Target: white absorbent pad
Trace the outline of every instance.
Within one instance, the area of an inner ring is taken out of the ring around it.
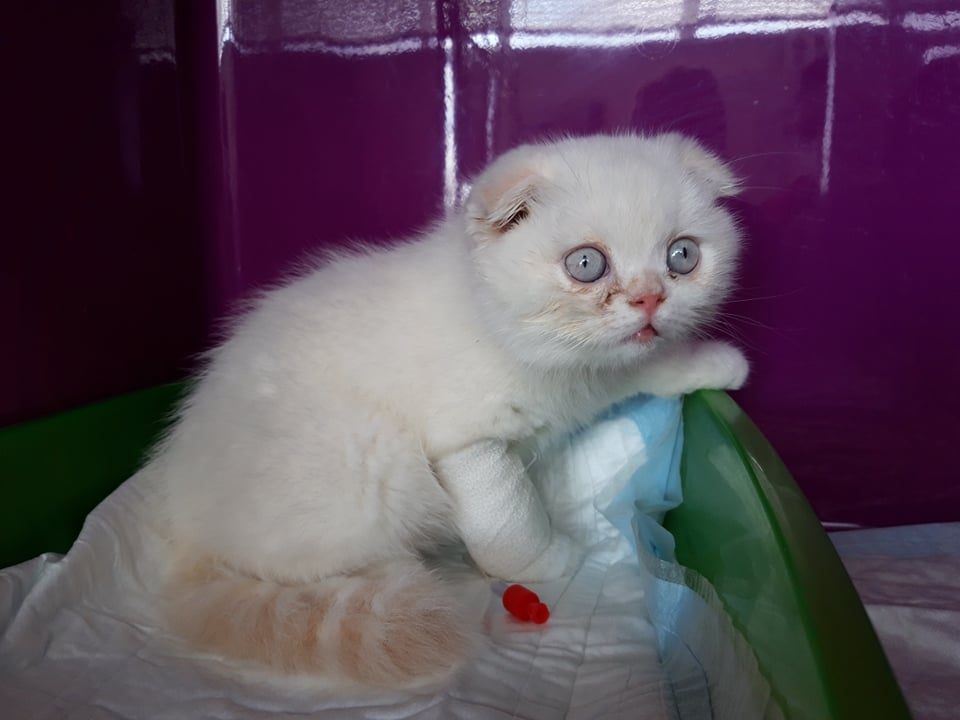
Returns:
[[[638,560],[638,547],[669,552],[670,539],[656,523],[679,499],[679,455],[682,436],[679,401],[637,399],[538,460],[532,467],[553,520],[588,548],[583,564],[571,578],[531,586],[551,608],[550,622],[540,627],[512,621],[502,609],[495,587],[482,583],[484,646],[451,685],[439,692],[351,697],[333,694],[311,679],[279,677],[192,650],[173,638],[158,620],[155,603],[165,547],[160,529],[143,504],[148,477],[136,474],[91,513],[77,542],[66,556],[46,555],[0,572],[0,716],[8,720],[58,718],[466,718],[608,718],[657,719],[722,717],[709,709],[723,704],[709,697],[709,665],[731,662],[717,653],[691,659],[704,686],[678,688],[659,661],[664,637],[684,637],[685,629],[656,627],[647,618],[651,593],[671,598],[670,607],[703,605],[689,590],[673,584],[665,595],[657,590],[666,586]],[[762,708],[768,694],[752,688],[734,703],[739,718],[752,717],[755,702]],[[684,641],[684,654],[697,642]]]

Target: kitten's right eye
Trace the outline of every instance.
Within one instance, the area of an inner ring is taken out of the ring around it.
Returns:
[[[693,271],[699,262],[700,256],[700,249],[696,242],[690,238],[683,237],[674,241],[669,247],[667,253],[667,266],[670,271],[682,275],[686,275]]]
[[[569,275],[576,280],[586,283],[593,283],[605,274],[607,266],[607,260],[603,253],[596,248],[587,246],[574,250],[565,257],[565,266]]]

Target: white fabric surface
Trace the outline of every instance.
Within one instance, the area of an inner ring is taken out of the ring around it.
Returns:
[[[960,567],[960,526],[960,522],[841,532],[831,536],[864,603],[916,720],[956,720],[960,715]]]
[[[282,678],[244,669],[180,646],[157,624],[153,601],[164,544],[158,528],[143,511],[144,474],[134,477],[92,512],[77,543],[65,557],[48,555],[0,572],[0,715],[7,720],[59,718],[406,718],[414,715],[427,718],[625,718],[658,720],[673,717],[671,687],[661,674],[653,627],[645,620],[644,589],[647,580],[629,540],[607,520],[596,498],[613,501],[637,467],[649,461],[637,424],[615,417],[541,464],[550,480],[544,503],[560,525],[590,546],[584,562],[572,578],[534,586],[553,613],[547,626],[520,625],[506,617],[493,590],[484,585],[488,603],[484,617],[487,646],[450,688],[437,694],[357,698],[331,697],[310,680]]]

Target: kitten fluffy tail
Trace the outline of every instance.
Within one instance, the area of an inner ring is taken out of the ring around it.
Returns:
[[[470,651],[471,637],[442,581],[414,560],[399,560],[347,576],[339,576],[304,585],[286,585],[244,576],[210,562],[182,564],[171,579],[169,607],[174,629],[196,645],[227,657],[258,662],[288,673],[322,675],[337,681],[382,688],[410,688],[432,684],[451,676]]]

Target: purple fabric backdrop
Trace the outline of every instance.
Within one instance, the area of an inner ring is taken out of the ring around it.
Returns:
[[[692,133],[732,160],[747,188],[734,205],[750,235],[741,291],[729,307],[729,328],[756,361],[753,381],[738,397],[784,457],[825,522],[871,524],[960,519],[960,492],[951,447],[960,430],[957,408],[960,368],[955,271],[960,259],[952,208],[960,194],[960,13],[949,0],[772,3],[743,0],[644,3],[447,1],[371,2],[118,0],[99,4],[96,14],[51,1],[5,12],[6,28],[43,27],[46,40],[20,33],[11,96],[14,231],[3,246],[2,266],[14,272],[0,287],[8,350],[1,354],[0,422],[14,421],[179,375],[208,338],[214,320],[252,289],[276,278],[305,252],[354,237],[387,241],[422,226],[462,196],[471,175],[502,149],[546,133],[673,129]]]

